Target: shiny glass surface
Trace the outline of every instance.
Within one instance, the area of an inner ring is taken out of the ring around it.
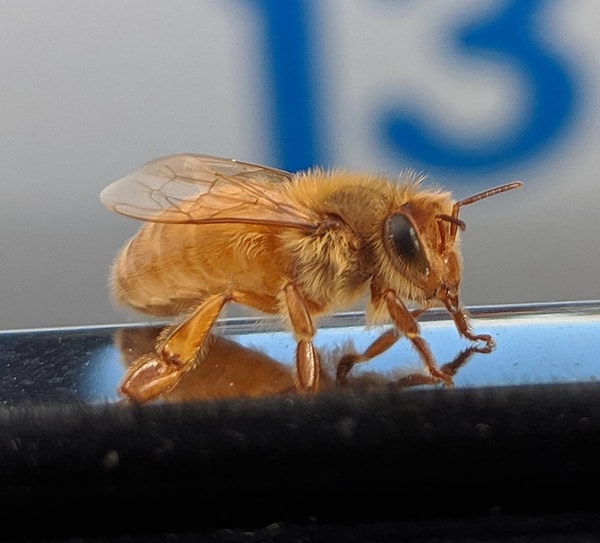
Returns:
[[[119,401],[118,387],[126,366],[139,355],[152,350],[155,338],[162,326],[141,324],[0,331],[0,401],[3,405],[38,404],[109,403]],[[588,382],[597,380],[600,375],[600,301],[534,304],[469,308],[475,333],[491,333],[497,346],[490,354],[474,353],[460,365],[454,378],[455,387],[501,386],[526,384]],[[204,362],[188,374],[167,400],[209,399],[217,397],[254,396],[293,391],[293,366],[295,343],[290,332],[282,328],[280,321],[268,318],[221,320],[216,331],[218,339]],[[325,371],[324,388],[334,386],[335,367],[341,353],[350,343],[361,353],[386,327],[365,329],[363,313],[344,313],[320,321],[314,343],[322,356]],[[407,340],[403,338],[387,351],[368,363],[355,366],[350,374],[348,386],[407,386],[406,375],[424,375],[423,365]],[[454,360],[471,344],[458,336],[453,323],[445,312],[435,310],[421,316],[421,331],[440,366]]]

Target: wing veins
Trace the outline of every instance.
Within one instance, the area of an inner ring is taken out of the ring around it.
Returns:
[[[295,202],[287,202],[285,186],[292,181],[293,176],[288,172],[267,167],[215,157],[195,155],[173,155],[150,162],[138,171],[114,183],[116,189],[103,200],[106,205],[116,211],[130,217],[148,221],[185,224],[220,223],[238,223],[272,225],[312,231],[322,222],[314,212]],[[128,183],[131,188],[137,185],[138,189],[127,190]],[[146,201],[141,198],[144,193]]]

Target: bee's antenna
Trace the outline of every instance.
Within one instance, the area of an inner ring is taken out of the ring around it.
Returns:
[[[519,188],[524,184],[520,181],[516,181],[510,183],[495,187],[473,195],[455,203],[453,207],[450,233],[451,237],[456,237],[457,227],[464,229],[460,224],[464,225],[464,222],[459,220],[458,217],[459,211],[462,206],[469,205],[481,200],[516,188]]]
[[[440,236],[440,240],[441,240],[439,249],[440,253],[445,253],[446,249],[446,240],[445,229],[441,221],[445,221],[451,224],[450,232],[452,237],[456,235],[451,233],[456,230],[457,227],[464,231],[466,228],[466,224],[461,220],[451,215],[445,214],[438,214],[434,217],[437,219]]]

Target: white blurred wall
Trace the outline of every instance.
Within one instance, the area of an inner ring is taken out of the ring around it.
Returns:
[[[103,209],[97,196],[105,185],[155,157],[180,151],[226,156],[286,168],[313,163],[395,173],[414,166],[461,196],[519,178],[526,187],[464,209],[461,216],[469,226],[463,238],[465,261],[463,301],[469,305],[600,298],[597,275],[600,267],[600,32],[600,4],[591,0],[531,1],[525,9],[514,1],[436,0],[406,1],[289,0],[290,17],[305,16],[301,21],[290,20],[269,0],[228,0],[123,2],[115,0],[0,0],[0,329],[110,323],[137,319],[112,306],[107,292],[107,270],[118,249],[140,224]],[[298,53],[309,71],[300,75],[286,67],[285,59]],[[397,133],[385,132],[396,114],[399,121]],[[425,136],[403,141],[416,128]],[[514,36],[506,36],[506,28],[520,28]],[[516,16],[528,24],[514,26]]]

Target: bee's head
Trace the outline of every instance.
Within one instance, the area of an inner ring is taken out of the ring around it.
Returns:
[[[387,216],[383,224],[383,236],[385,249],[396,270],[416,288],[425,302],[439,301],[451,312],[456,312],[459,308],[459,289],[461,277],[462,261],[458,237],[458,232],[465,230],[466,225],[459,217],[459,212],[462,206],[471,204],[484,198],[521,186],[521,182],[515,182],[482,192],[458,202],[452,202],[447,194],[421,192]]]

